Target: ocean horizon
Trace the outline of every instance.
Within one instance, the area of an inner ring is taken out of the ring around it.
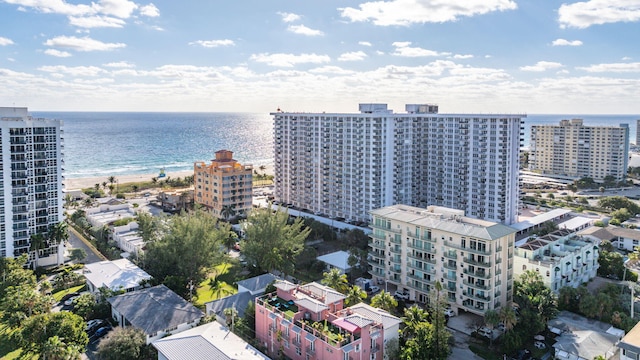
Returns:
[[[62,112],[32,111],[31,116],[62,120],[64,133],[64,175],[68,178],[78,178],[159,173],[161,169],[170,172],[191,170],[195,161],[211,161],[216,150],[225,149],[233,151],[235,159],[244,164],[252,164],[256,167],[273,164],[273,117],[266,113],[157,112]],[[582,118],[585,125],[610,126],[629,124],[630,143],[635,143],[636,121],[640,115],[535,114],[526,114],[524,135],[524,147],[528,147],[531,125],[558,124],[561,119]]]

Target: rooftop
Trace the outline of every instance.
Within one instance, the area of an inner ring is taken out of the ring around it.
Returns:
[[[528,229],[532,227],[557,218],[571,213],[572,210],[568,209],[555,209],[550,211],[549,211],[531,218],[524,221],[513,224],[511,226],[519,231]]]
[[[113,290],[128,289],[134,288],[140,285],[141,281],[151,279],[151,276],[127,259],[117,259],[119,260],[96,262],[98,263],[85,264],[83,273],[87,279],[97,288],[106,287]]]
[[[237,282],[238,287],[242,287],[250,291],[250,292],[254,292],[265,288],[271,283],[278,279],[278,277],[270,273],[265,274],[243,280]]]

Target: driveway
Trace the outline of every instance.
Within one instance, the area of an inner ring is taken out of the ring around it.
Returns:
[[[77,234],[76,230],[69,226],[68,228],[69,240],[68,238],[69,248],[80,248],[84,249],[86,253],[86,258],[82,261],[86,264],[98,262],[103,261],[103,259],[99,253],[95,252],[84,242],[80,239],[78,234]]]

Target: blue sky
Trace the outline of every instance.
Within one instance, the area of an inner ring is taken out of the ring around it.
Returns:
[[[359,102],[383,102],[396,111],[403,111],[405,103],[437,103],[442,113],[499,112],[585,114],[640,114],[640,0],[591,0],[562,2],[553,0],[390,0],[386,1],[288,0],[215,1],[169,0],[138,2],[126,0],[0,0],[0,106],[28,106],[31,111],[75,110],[80,111],[241,111],[245,112],[298,111],[356,112]]]

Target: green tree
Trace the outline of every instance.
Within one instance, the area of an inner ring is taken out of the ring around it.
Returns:
[[[34,315],[47,313],[50,312],[52,300],[50,296],[40,294],[32,284],[24,284],[6,288],[0,307],[2,310],[2,319],[12,326],[18,326],[26,319]]]
[[[485,311],[484,317],[484,321],[488,328],[492,330],[497,326],[500,321],[499,315],[497,311],[492,309]],[[490,344],[492,344],[493,337],[491,337],[490,340]]]
[[[48,338],[46,342],[42,348],[42,352],[39,356],[43,359],[52,360],[66,360],[79,359],[82,351],[78,346],[68,345],[60,338],[56,334],[55,336]]]
[[[383,290],[379,293],[371,298],[371,306],[385,310],[389,312],[398,306],[397,300],[389,293]]]
[[[415,305],[412,306],[404,309],[404,315],[402,320],[404,327],[401,331],[401,333],[405,341],[417,335],[418,329],[423,322],[428,322],[429,318],[429,314],[425,310]]]
[[[289,216],[287,212],[280,209],[273,211],[269,207],[251,210],[246,221],[246,238],[241,244],[247,263],[253,266],[259,271],[267,271],[278,270],[285,274],[291,274],[294,270],[294,262],[297,256],[303,250],[305,240],[311,231],[305,227],[301,218],[297,218],[289,225],[288,220]]]
[[[505,331],[509,331],[515,326],[517,322],[517,318],[515,312],[511,307],[505,306],[500,309],[499,314],[499,318],[501,323],[504,324],[505,330]]]
[[[321,281],[321,283],[329,287],[330,287],[339,292],[345,294],[349,286],[346,274],[341,274],[340,270],[336,268],[331,268],[330,271],[323,273],[323,278]]]
[[[352,285],[354,286],[349,287],[346,293],[346,297],[344,301],[346,305],[350,306],[353,305],[357,304],[363,301],[367,297],[367,293],[358,286],[356,285]]]
[[[226,322],[227,326],[231,327],[232,332],[233,330],[233,326],[237,320],[238,316],[238,311],[233,307],[228,307],[230,308],[225,308],[223,311],[224,316],[225,314]]]
[[[626,197],[622,196],[611,196],[609,197],[604,197],[598,200],[598,205],[603,208],[613,211],[626,208],[633,217],[640,212],[640,206],[631,200]]]
[[[83,319],[88,320],[93,313],[97,304],[96,299],[94,295],[89,293],[86,293],[81,295],[73,300],[73,312],[78,315],[82,317]]]
[[[229,219],[233,218],[236,214],[236,212],[235,205],[231,204],[229,205],[223,205],[221,211],[220,210],[220,215],[224,217],[224,219],[228,221]]]
[[[558,312],[557,305],[557,297],[544,283],[540,274],[536,271],[528,270],[520,275],[519,279],[514,281],[514,300],[519,306],[522,315],[526,309],[539,318],[544,327],[549,319],[555,318]]]
[[[219,222],[209,214],[200,209],[187,213],[183,213],[166,220],[166,232],[160,235],[157,240],[148,243],[143,257],[143,266],[148,273],[185,298],[190,291],[190,284],[198,284],[205,280],[209,269],[222,262],[225,256],[222,246],[224,239],[230,236],[230,224]]]
[[[142,331],[136,328],[130,327],[116,327],[99,343],[97,351],[98,357],[102,360],[141,360],[146,358],[147,347],[146,344],[146,337]]]
[[[40,233],[35,234],[31,235],[30,240],[30,252],[33,252],[35,256],[35,260],[33,263],[33,267],[34,269],[38,266],[39,262],[39,256],[40,250],[46,248],[47,244],[46,239],[44,235]]]
[[[434,332],[435,332],[433,325],[428,322],[420,322],[414,329],[415,334],[406,341],[405,345],[400,348],[400,359],[403,360],[428,359],[446,359],[446,357],[437,356],[434,343],[435,336]]]
[[[87,346],[88,338],[85,329],[85,322],[80,316],[67,312],[56,312],[36,315],[29,318],[24,321],[18,335],[18,343],[26,354],[41,354],[49,341],[49,338],[56,336],[72,349],[79,351]]]

